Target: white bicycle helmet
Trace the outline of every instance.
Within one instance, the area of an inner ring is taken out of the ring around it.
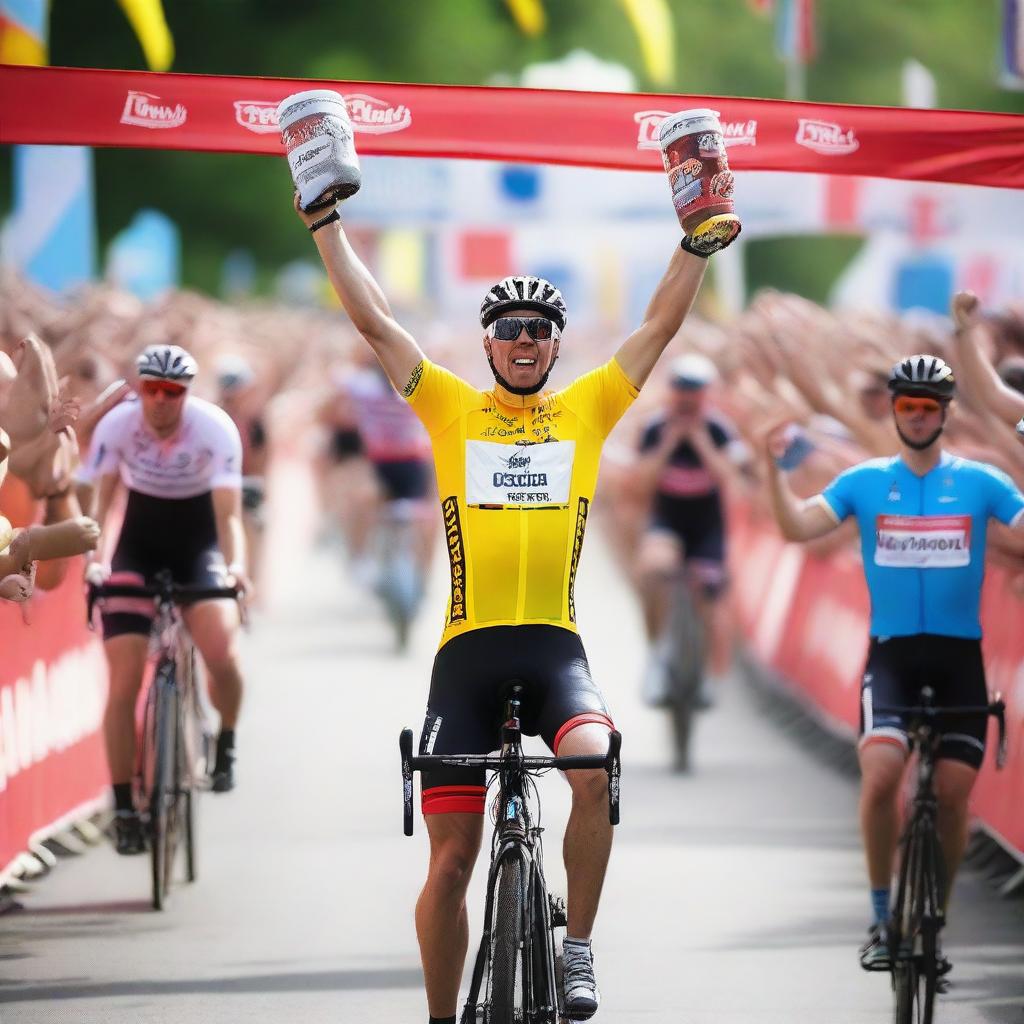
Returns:
[[[198,371],[198,365],[191,354],[179,346],[171,344],[154,344],[146,347],[136,360],[138,376],[145,378],[170,381],[187,384],[193,380]]]
[[[527,309],[548,317],[556,324],[560,332],[564,329],[567,317],[567,311],[561,292],[547,280],[529,275],[508,276],[490,288],[481,303],[480,312],[481,326],[485,328],[505,312],[512,309]]]
[[[707,357],[699,353],[689,353],[675,359],[672,363],[670,369],[670,379],[672,386],[683,389],[696,390],[704,388],[716,381],[718,377],[718,372],[713,362]]]
[[[953,397],[955,392],[955,380],[952,368],[939,357],[928,354],[915,354],[894,365],[889,376],[888,387],[895,394],[921,394],[947,401]]]

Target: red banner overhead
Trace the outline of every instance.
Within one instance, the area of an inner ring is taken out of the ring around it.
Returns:
[[[661,170],[657,136],[661,121],[669,113],[692,107],[710,107],[721,114],[733,169],[809,172],[951,182],[1002,187],[1024,187],[1024,115],[854,106],[698,96],[607,93],[202,76],[97,70],[0,66],[0,142],[154,148],[281,154],[275,111],[279,101],[292,92],[313,88],[335,88],[345,96],[356,129],[358,151],[367,155],[473,158],[642,170]]]

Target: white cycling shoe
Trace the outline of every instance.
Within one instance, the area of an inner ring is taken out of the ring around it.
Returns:
[[[596,1012],[600,1001],[600,994],[595,978],[592,949],[589,942],[580,942],[567,939],[563,941],[563,976],[565,1005],[565,1014],[568,1019],[575,1021],[589,1020]]]

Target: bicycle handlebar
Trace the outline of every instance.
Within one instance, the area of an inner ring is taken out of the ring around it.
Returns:
[[[1005,713],[1005,703],[1000,694],[996,694],[995,698],[986,705],[936,707],[930,704],[924,704],[916,706],[873,706],[874,713],[897,714],[912,720],[935,720],[956,716],[994,716],[998,724],[998,740],[996,758],[997,769],[1002,769],[1005,765],[1007,757],[1007,747]]]
[[[604,769],[608,774],[609,804],[609,820],[613,826],[619,824],[620,816],[619,811],[621,734],[614,730],[609,733],[609,748],[606,755],[571,755],[560,757],[522,757],[514,759],[487,754],[412,755],[413,731],[407,728],[400,733],[400,748],[402,763],[405,835],[413,836],[413,773],[435,767],[474,767],[497,771],[514,768],[527,772],[541,771],[553,768],[564,770],[591,769]]]

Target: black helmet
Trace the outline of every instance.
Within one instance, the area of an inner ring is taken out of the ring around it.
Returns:
[[[198,366],[191,354],[179,346],[171,344],[154,344],[146,347],[136,360],[137,371],[140,377],[170,381],[186,384],[191,382],[198,371]]]
[[[919,354],[908,357],[894,366],[889,375],[888,386],[894,395],[907,394],[925,395],[945,401],[951,400],[955,392],[955,380],[952,368],[939,357],[928,354]]]
[[[548,317],[556,324],[560,331],[564,330],[567,317],[567,311],[561,292],[547,280],[529,275],[507,277],[490,288],[481,303],[480,312],[481,326],[485,328],[507,311],[513,309],[527,309]]]

